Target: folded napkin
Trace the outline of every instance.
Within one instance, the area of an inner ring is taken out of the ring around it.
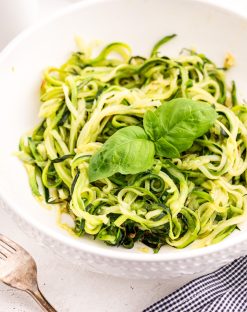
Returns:
[[[247,312],[247,256],[238,259],[214,272],[194,280],[159,301],[143,311],[144,312]]]

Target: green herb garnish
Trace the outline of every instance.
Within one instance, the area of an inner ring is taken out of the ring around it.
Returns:
[[[207,132],[216,120],[217,114],[214,108],[206,103],[181,98],[175,99],[163,104],[154,111],[147,111],[144,116],[143,124],[145,129],[137,126],[130,126],[119,130],[108,139],[103,146],[92,158],[89,164],[89,176],[90,182],[109,177],[118,172],[122,174],[134,174],[146,171],[152,167],[155,155],[171,158],[179,157],[181,152],[185,151],[192,146],[194,140]]]

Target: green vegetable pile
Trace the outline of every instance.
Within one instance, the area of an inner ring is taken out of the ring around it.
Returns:
[[[67,62],[59,68],[51,67],[45,71],[41,89],[40,125],[20,139],[18,156],[25,164],[33,194],[40,200],[58,207],[60,216],[66,214],[71,216],[74,224],[71,229],[78,237],[86,234],[113,246],[132,248],[138,240],[158,252],[165,243],[178,248],[183,248],[192,243],[196,246],[204,246],[221,241],[238,227],[240,223],[246,220],[247,195],[247,107],[238,101],[234,81],[231,87],[227,87],[225,75],[226,68],[219,68],[204,55],[185,48],[177,58],[170,58],[159,53],[160,47],[176,36],[172,35],[161,39],[151,51],[150,57],[132,56],[129,45],[118,42],[109,44],[96,57],[92,56],[92,49],[87,47],[73,54]]]

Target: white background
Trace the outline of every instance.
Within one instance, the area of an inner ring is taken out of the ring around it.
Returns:
[[[10,237],[27,249],[37,261],[40,287],[46,296],[59,312],[79,312],[83,311],[100,312],[134,312],[141,311],[146,307],[178,288],[191,279],[196,277],[185,277],[178,279],[168,281],[156,280],[145,281],[129,280],[120,279],[88,272],[83,268],[83,264],[79,263],[75,266],[54,255],[50,250],[39,246],[31,239],[21,232],[17,226],[10,218],[0,207],[0,232]],[[38,312],[40,311],[36,304],[26,294],[8,287],[0,283],[0,312],[8,312],[12,311],[21,312]],[[35,18],[39,19],[77,0],[40,0],[39,9]],[[206,0],[209,2],[213,2],[241,13],[247,17],[247,1],[243,0]],[[12,27],[12,31],[6,40],[6,33],[4,38],[1,42],[1,30],[0,33],[0,48],[3,47],[7,40],[17,32],[17,27]],[[5,14],[1,9],[0,14],[0,22],[1,20],[1,14]],[[8,31],[8,25],[5,25],[5,32]],[[0,0],[2,4],[6,0]]]

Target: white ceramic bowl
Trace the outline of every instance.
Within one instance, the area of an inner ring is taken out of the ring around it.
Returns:
[[[189,247],[183,250],[177,250],[170,247],[164,247],[159,254],[143,253],[138,245],[132,250],[110,247],[87,238],[75,239],[57,226],[54,212],[41,208],[31,194],[25,171],[22,165],[11,153],[17,149],[19,138],[21,134],[35,125],[39,106],[38,96],[42,70],[49,65],[59,65],[64,62],[71,52],[76,49],[73,36],[80,35],[86,40],[101,39],[106,43],[117,40],[129,43],[137,54],[147,54],[153,44],[164,35],[176,33],[180,36],[164,47],[168,55],[177,55],[183,47],[195,47],[221,65],[226,52],[230,52],[236,57],[237,65],[229,74],[235,79],[243,95],[247,95],[246,81],[247,65],[246,59],[247,49],[247,20],[235,14],[201,2],[189,0],[118,0],[96,1],[84,1],[69,8],[52,18],[28,30],[15,39],[3,52],[0,57],[0,98],[1,102],[0,125],[0,194],[6,204],[6,209],[13,214],[21,228],[37,241],[49,246],[62,256],[87,265],[97,271],[118,276],[144,278],[169,278],[179,276],[183,274],[206,273],[245,253],[247,249],[247,229],[242,225],[242,231],[236,232],[219,244],[200,249],[193,250]]]

